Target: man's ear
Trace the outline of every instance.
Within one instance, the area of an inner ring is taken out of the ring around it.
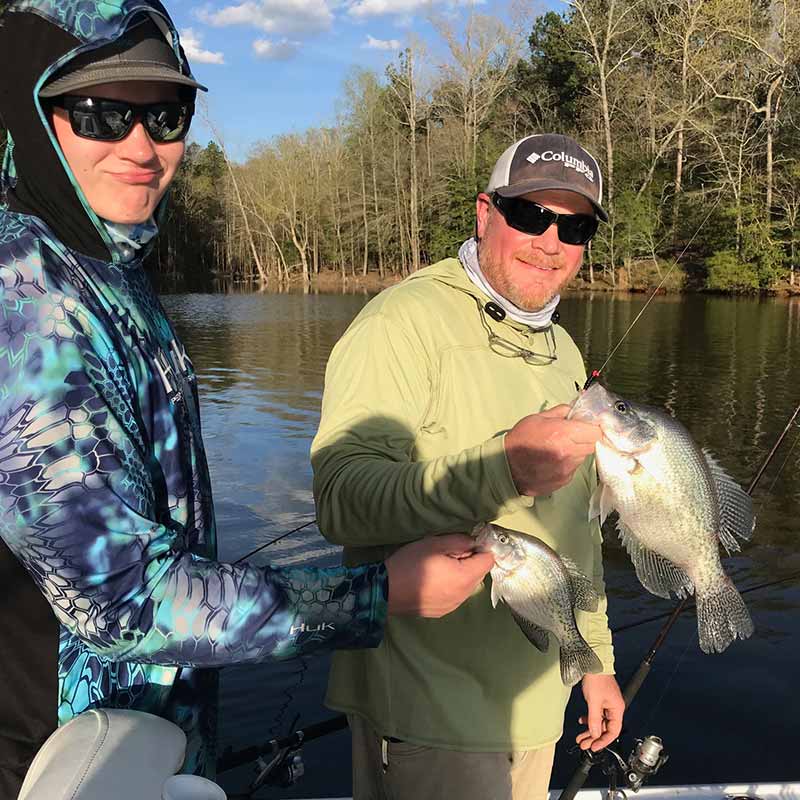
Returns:
[[[484,235],[488,222],[489,217],[492,212],[492,203],[488,194],[481,192],[476,199],[476,214],[475,237],[479,242]]]

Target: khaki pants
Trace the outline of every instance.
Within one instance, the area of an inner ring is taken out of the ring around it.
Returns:
[[[555,748],[554,744],[535,750],[507,752],[460,752],[401,742],[387,742],[383,753],[384,741],[360,715],[348,715],[352,736],[353,760],[353,800],[546,800]],[[383,757],[389,764],[384,772]]]

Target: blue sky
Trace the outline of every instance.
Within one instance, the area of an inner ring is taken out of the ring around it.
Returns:
[[[208,87],[208,112],[232,158],[243,160],[254,143],[284,133],[334,123],[342,93],[342,83],[355,66],[382,72],[412,36],[420,38],[430,50],[434,64],[445,59],[445,48],[429,21],[430,12],[446,16],[456,25],[469,14],[469,7],[460,0],[212,0],[199,4],[194,0],[165,0],[179,30],[196,78]],[[494,15],[508,21],[519,18],[519,9],[531,19],[547,7],[558,7],[556,0],[534,3],[520,0],[516,11],[504,0],[486,0],[471,5],[475,12]],[[193,138],[202,144],[213,138],[200,113],[193,124]]]

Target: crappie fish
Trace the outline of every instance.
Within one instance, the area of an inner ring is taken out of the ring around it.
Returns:
[[[574,608],[596,612],[599,598],[590,579],[583,575],[577,565],[568,558],[561,556],[537,537],[488,523],[476,528],[473,532],[477,539],[478,549],[494,553],[495,565],[491,571],[492,582],[491,599],[494,608],[501,599],[508,607],[513,617],[525,635],[538,650],[547,652],[551,632],[560,643],[560,670],[563,684],[573,686],[587,673],[602,672],[602,663],[577,630]]]
[[[618,531],[643,587],[660,597],[696,595],[700,648],[705,652],[723,652],[735,638],[748,638],[754,629],[751,617],[739,593],[720,565],[719,541],[729,553],[740,550],[737,539],[749,540],[755,525],[752,500],[707,452],[699,448],[683,425],[662,410],[628,401],[595,382],[576,399],[570,418],[599,423],[604,437],[596,446],[596,460],[600,483],[592,498],[589,517],[599,516],[601,523],[614,508],[619,512]]]

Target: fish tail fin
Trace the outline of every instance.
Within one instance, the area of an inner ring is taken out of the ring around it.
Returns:
[[[562,681],[565,686],[572,686],[581,680],[585,674],[602,672],[603,667],[599,658],[582,638],[572,647],[562,646],[560,652],[560,668]]]
[[[726,576],[711,592],[696,593],[700,647],[705,653],[722,652],[737,638],[746,639],[753,633],[754,627],[750,614],[741,596],[730,579]]]

